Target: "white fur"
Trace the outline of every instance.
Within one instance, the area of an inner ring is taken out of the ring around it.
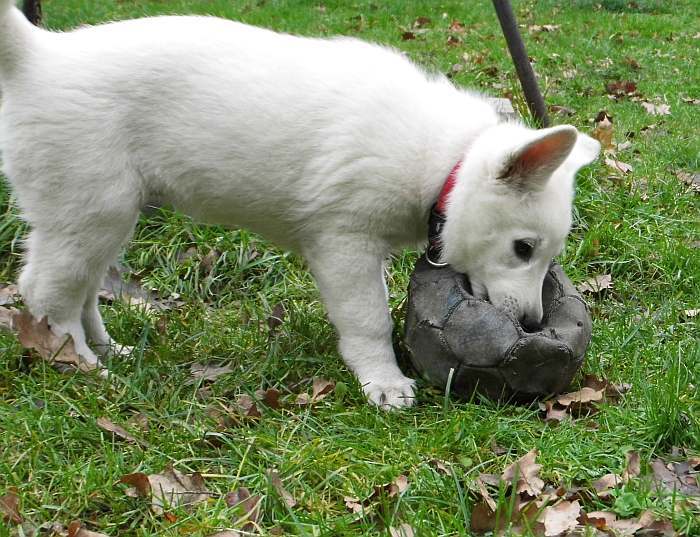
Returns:
[[[38,318],[47,315],[54,330],[71,334],[86,362],[99,363],[88,342],[104,347],[112,346],[97,309],[96,291],[103,274],[132,233],[140,209],[150,200],[170,204],[205,222],[246,227],[304,255],[318,283],[330,317],[340,334],[340,351],[372,402],[386,408],[411,404],[414,384],[398,370],[391,346],[391,325],[382,272],[383,261],[392,250],[425,242],[428,212],[451,168],[462,158],[465,163],[450,201],[445,242],[446,259],[469,274],[497,304],[505,296],[531,311],[540,292],[544,265],[560,248],[569,227],[573,177],[578,166],[595,158],[596,146],[579,152],[577,163],[562,165],[540,193],[523,194],[491,177],[516,148],[541,134],[518,125],[499,125],[495,111],[480,97],[457,89],[445,78],[428,75],[395,51],[353,39],[310,39],[287,35],[215,18],[167,17],[140,19],[55,34],[32,27],[8,0],[0,0],[0,81],[2,92],[0,139],[4,168],[31,229],[20,285],[28,307]],[[546,237],[547,245],[538,256],[535,269],[504,270],[504,253],[521,232]]]

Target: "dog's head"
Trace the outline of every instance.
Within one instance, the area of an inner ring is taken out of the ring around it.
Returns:
[[[478,137],[466,155],[459,172],[458,180],[449,198],[446,210],[446,222],[442,235],[443,249],[442,260],[468,275],[474,294],[508,310],[526,326],[536,326],[542,319],[542,285],[551,259],[561,252],[570,229],[575,175],[578,169],[596,159],[600,149],[598,142],[567,125],[536,131],[517,124],[505,123],[491,128]]]

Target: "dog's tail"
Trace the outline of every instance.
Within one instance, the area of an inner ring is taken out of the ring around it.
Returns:
[[[32,49],[34,33],[39,32],[24,16],[21,11],[14,7],[14,0],[0,0],[0,85],[9,78],[21,63],[23,59]]]

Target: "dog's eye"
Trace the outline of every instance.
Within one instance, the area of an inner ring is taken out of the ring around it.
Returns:
[[[529,261],[533,253],[534,247],[534,243],[530,241],[526,240],[516,240],[513,245],[515,254],[519,258],[524,261]]]

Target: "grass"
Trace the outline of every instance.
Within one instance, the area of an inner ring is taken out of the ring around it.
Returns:
[[[699,108],[681,99],[700,96],[697,61],[699,5],[691,0],[673,2],[558,2],[549,0],[514,3],[548,103],[573,109],[570,118],[553,117],[590,132],[593,118],[603,108],[613,115],[617,143],[629,138],[633,146],[616,157],[635,167],[629,176],[612,180],[602,161],[579,175],[575,225],[561,262],[575,282],[596,274],[611,273],[615,289],[590,301],[595,326],[585,370],[634,387],[619,405],[605,405],[597,415],[552,426],[541,421],[537,408],[445,400],[443,394],[422,385],[416,408],[389,414],[370,408],[337,354],[335,333],[327,322],[314,284],[301,260],[249,233],[202,226],[165,210],[141,222],[124,259],[135,273],[162,296],[178,293],[185,305],[157,315],[117,303],[102,308],[110,330],[119,341],[136,346],[133,358],[108,364],[120,381],[113,387],[87,376],[64,376],[42,363],[29,364],[14,337],[0,334],[0,493],[12,486],[19,490],[24,517],[34,523],[80,519],[93,529],[120,536],[207,535],[219,528],[236,526],[240,512],[213,498],[190,513],[175,509],[176,521],[152,514],[144,501],[126,497],[118,478],[129,472],[156,473],[170,463],[180,470],[206,473],[208,488],[224,494],[243,485],[262,497],[261,533],[268,535],[277,527],[292,535],[380,535],[406,521],[421,535],[466,535],[476,498],[469,485],[478,472],[496,472],[535,446],[547,481],[588,486],[604,473],[621,471],[627,450],[639,450],[644,463],[682,448],[697,455],[700,448],[700,353],[698,324],[682,312],[699,308],[698,197],[675,177],[676,170],[700,171]],[[352,35],[396,46],[430,69],[452,73],[455,83],[498,95],[511,94],[523,113],[522,98],[490,1],[384,2],[223,1],[47,0],[44,6],[45,24],[52,29],[160,13],[207,13],[305,35]],[[219,430],[217,445],[205,442],[206,433],[218,430],[208,408],[262,388],[277,387],[285,394],[308,390],[312,376],[330,377],[340,383],[335,392],[312,408],[265,409],[262,418]],[[614,507],[632,516],[647,508],[673,520],[678,533],[700,535],[699,514],[670,497],[657,497],[639,480],[624,486]],[[6,189],[0,191],[0,281],[16,279],[23,228]],[[356,519],[344,506],[344,496],[364,497],[401,474],[407,475],[411,486],[399,498],[384,498],[374,516]],[[605,95],[605,82],[633,79],[646,99],[670,104],[671,115],[652,116],[630,99],[612,101]],[[137,413],[148,416],[149,428],[137,434],[152,446],[144,449],[116,440],[95,425],[101,415],[123,425]],[[235,372],[216,381],[204,400],[187,380],[193,362],[228,364]],[[389,277],[390,299],[398,320],[415,252],[396,256]],[[264,471],[275,468],[299,504],[290,509],[278,498]],[[277,303],[283,303],[288,313],[276,336],[269,337],[266,320]],[[406,42],[400,37],[418,17],[430,17],[429,30]],[[447,45],[447,26],[455,18],[468,28],[457,47]],[[208,274],[200,262],[213,248],[223,253]],[[527,25],[559,24],[557,32],[531,33]],[[450,462],[451,473],[441,473],[430,463],[434,458]],[[606,506],[592,499],[588,510]],[[0,521],[0,537],[10,534]]]

